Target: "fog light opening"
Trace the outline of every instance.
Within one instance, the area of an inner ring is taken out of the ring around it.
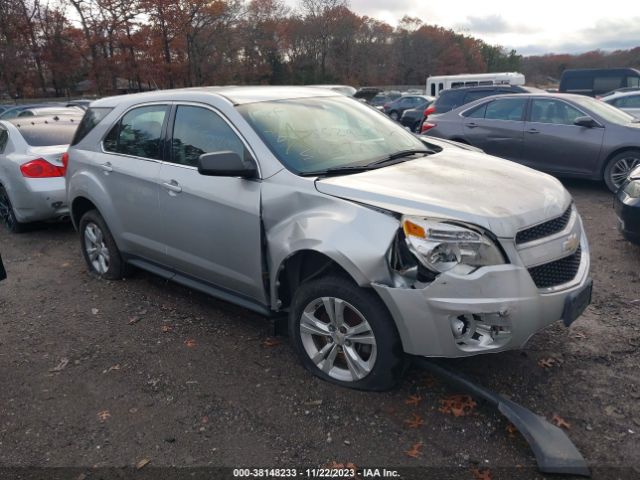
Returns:
[[[459,339],[465,336],[469,329],[469,323],[462,314],[459,317],[451,319],[451,327],[453,334],[456,339]]]
[[[456,345],[463,351],[479,351],[498,348],[505,345],[511,337],[511,325],[510,320],[507,315],[502,315],[498,312],[493,313],[471,314],[463,314],[450,318],[450,325]]]

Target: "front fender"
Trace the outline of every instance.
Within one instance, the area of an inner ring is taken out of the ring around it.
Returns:
[[[387,264],[386,255],[399,227],[399,221],[393,215],[353,202],[317,192],[311,180],[298,178],[296,186],[279,184],[278,182],[265,182],[263,188],[262,215],[267,243],[267,259],[269,268],[271,301],[273,309],[277,309],[277,277],[287,259],[296,253],[304,250],[317,252],[325,255],[340,265],[360,286],[370,286],[371,282],[390,283],[390,272]]]

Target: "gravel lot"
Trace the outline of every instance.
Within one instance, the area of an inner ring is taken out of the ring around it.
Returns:
[[[274,338],[270,323],[254,313],[201,295],[141,271],[125,281],[103,282],[88,274],[81,257],[77,235],[70,225],[43,225],[16,236],[0,230],[0,249],[10,278],[0,284],[0,466],[83,467],[87,479],[97,467],[132,467],[145,460],[151,461],[139,474],[158,466],[313,467],[352,463],[359,466],[443,468],[461,478],[481,478],[488,468],[494,478],[541,478],[528,445],[497,412],[481,402],[459,417],[443,411],[443,400],[459,393],[418,369],[411,369],[398,390],[382,393],[364,393],[338,388],[314,378],[300,366],[285,338]],[[568,424],[567,432],[593,468],[595,478],[639,478],[640,469],[640,248],[623,241],[617,232],[611,195],[595,183],[567,181],[585,222],[592,249],[593,304],[569,330],[557,324],[535,336],[524,350],[449,362],[451,366],[551,420],[556,415]],[[423,479],[437,470],[415,469]]]

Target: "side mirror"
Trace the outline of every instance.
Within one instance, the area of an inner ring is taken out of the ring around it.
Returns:
[[[577,117],[574,121],[574,125],[583,127],[587,128],[591,128],[598,127],[599,125],[594,119],[588,116],[580,116],[582,117]]]
[[[198,171],[201,175],[214,176],[252,178],[257,177],[257,168],[255,163],[251,160],[243,160],[236,152],[228,151],[220,151],[222,152],[206,153],[201,155],[198,160]]]

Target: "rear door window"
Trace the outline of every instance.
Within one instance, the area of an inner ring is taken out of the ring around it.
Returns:
[[[524,110],[526,103],[526,99],[521,99],[509,98],[507,99],[502,99],[491,101],[487,106],[485,114],[485,119],[515,121],[522,121]]]
[[[467,111],[463,114],[464,117],[471,118],[480,119],[485,117],[485,115],[487,107],[487,103],[483,103],[482,105],[478,106]]]
[[[104,117],[114,109],[103,107],[101,108],[89,108],[85,113],[79,125],[75,135],[70,145],[75,145],[81,141],[94,127],[100,123]]]
[[[169,109],[168,105],[154,105],[135,108],[126,113],[121,119],[109,132],[103,142],[104,151],[145,158],[161,160],[162,156],[160,147],[162,130]]]

